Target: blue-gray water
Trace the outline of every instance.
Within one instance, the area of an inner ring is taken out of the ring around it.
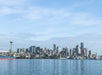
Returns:
[[[98,60],[59,60],[55,59],[57,60],[53,59],[19,59],[15,60],[0,60],[0,75],[102,75],[102,61]]]

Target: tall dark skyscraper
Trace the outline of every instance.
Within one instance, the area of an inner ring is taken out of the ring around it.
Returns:
[[[57,46],[56,52],[58,55],[59,50],[59,46]]]
[[[30,46],[32,47],[29,47],[30,52],[34,54],[35,52],[36,54],[36,47],[34,46]]]
[[[56,44],[53,44],[54,55],[57,51],[57,47]]]
[[[72,54],[72,50],[70,48],[70,54],[69,54],[71,58]]]
[[[84,47],[84,43],[82,41],[81,43],[81,49],[85,48]]]
[[[80,46],[81,51],[81,55],[84,56],[85,56],[84,49],[84,44],[85,43],[81,42],[81,48]]]
[[[40,47],[36,47],[36,53],[39,54],[41,49]]]
[[[53,44],[53,50],[55,51],[57,48],[56,44]]]

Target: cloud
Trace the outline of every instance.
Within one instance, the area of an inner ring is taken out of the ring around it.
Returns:
[[[96,25],[100,25],[102,22],[102,20],[101,19],[97,19],[97,17],[95,17],[89,13],[84,13],[86,12],[82,13],[80,12],[78,13],[72,14],[72,15],[69,22],[74,25],[83,25],[81,26],[85,25],[84,26]]]
[[[67,17],[71,14],[67,12],[66,11],[54,9],[48,8],[32,7],[29,7],[27,11],[28,11],[24,16],[24,18],[34,20],[42,20],[40,19],[44,20],[42,19],[47,20],[48,20],[57,19],[55,20],[62,18],[63,18]]]
[[[27,5],[26,4],[26,0],[0,0],[0,15],[5,15],[3,16],[16,14],[22,15],[20,14],[24,13],[23,6]]]
[[[0,10],[0,15],[5,15],[3,16],[10,15],[17,14],[21,15],[23,12],[24,11],[18,8],[14,8],[6,7],[1,7]]]
[[[16,6],[22,4],[26,2],[26,0],[0,0],[0,5],[3,6]]]
[[[63,9],[58,9],[44,8],[40,7],[42,8],[36,7],[30,7],[30,9],[29,7],[27,11],[23,16],[23,18],[26,19],[35,21],[40,22],[44,24],[56,24],[54,25],[58,24],[62,24],[60,23],[65,24],[65,23],[71,25],[85,26],[96,25],[100,25],[102,22],[102,20],[100,18],[96,17],[91,13],[87,12],[81,12],[83,11],[78,12],[74,12]]]
[[[0,0],[1,6],[0,10],[0,14],[5,16],[6,18],[6,15],[11,15],[16,14],[14,15],[19,15],[19,18],[23,20],[33,21],[41,24],[56,25],[63,24],[64,26],[66,25],[70,25],[85,26],[96,25],[100,25],[102,23],[102,19],[98,19],[100,18],[94,16],[92,13],[93,12],[77,11],[73,11],[69,9],[66,8],[60,9],[55,8],[43,7],[31,5],[27,5],[26,6],[27,2],[26,0]],[[83,1],[80,3],[75,3],[73,6],[79,5],[78,6],[80,9],[82,5],[83,6],[88,3],[88,1],[85,1],[85,4],[83,5],[84,2]],[[89,3],[93,3],[95,1],[91,0],[90,1]],[[75,10],[76,7],[71,7],[71,9]],[[23,5],[24,4],[26,5]],[[11,7],[12,6],[14,7]]]
[[[74,12],[63,9],[50,8],[36,7],[29,7],[24,10],[25,9],[15,8],[17,9],[13,8],[5,7],[6,8],[2,8],[6,10],[2,10],[2,12],[1,13],[5,15],[5,14],[9,15],[9,14],[13,15],[11,14],[19,14],[20,17],[19,17],[21,21],[24,20],[22,21],[28,22],[29,25],[29,21],[32,21],[33,24],[29,26],[26,26],[22,25],[25,26],[21,28],[25,29],[24,28],[28,30],[26,31],[25,32],[25,33],[21,35],[20,33],[21,38],[22,37],[26,36],[28,37],[29,35],[28,34],[31,34],[32,35],[32,33],[27,33],[27,36],[26,33],[27,32],[31,32],[33,31],[35,36],[31,36],[29,38],[25,38],[23,39],[38,40],[46,40],[51,38],[54,37],[59,36],[57,37],[66,36],[64,37],[72,36],[81,35],[79,34],[87,33],[91,31],[93,31],[92,29],[84,28],[85,27],[95,26],[99,25],[100,26],[102,22],[101,19],[94,16],[90,13],[86,12]],[[97,31],[95,28],[94,30]],[[82,30],[81,28],[82,26]],[[29,29],[30,27],[30,31]]]
[[[54,25],[52,24],[56,25],[61,24],[61,23],[66,25],[67,24],[72,25],[85,26],[96,25],[100,25],[102,23],[102,19],[97,17],[96,17],[90,13],[86,12],[76,12],[68,11],[61,9],[53,9],[47,8],[31,7],[30,8],[23,10],[25,9],[19,8],[3,7],[1,8],[0,9],[0,14],[3,15],[13,15],[11,14],[19,15],[19,18],[22,19],[34,21],[39,23],[39,22],[43,24],[47,24]]]

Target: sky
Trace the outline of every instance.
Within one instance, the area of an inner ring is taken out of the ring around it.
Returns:
[[[54,43],[61,47],[65,47],[72,48],[76,46],[78,43],[80,46],[80,42],[84,42],[86,47],[94,52],[96,52],[102,54],[102,31],[101,33],[102,27],[102,4],[102,0],[0,0],[0,49],[7,50],[9,50],[9,41],[13,41],[13,49],[16,50],[16,48],[26,48],[32,45],[43,47],[52,48],[52,46]]]

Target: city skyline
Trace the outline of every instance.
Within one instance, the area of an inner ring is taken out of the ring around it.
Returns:
[[[84,48],[84,43],[82,42],[81,41],[80,45],[76,45],[75,47],[71,49],[70,47],[70,49],[66,47],[62,48],[61,49],[58,45],[54,44],[53,45],[53,49],[42,48],[40,47],[35,46],[31,46],[27,48],[17,48],[17,50],[14,54],[14,52],[10,52],[11,54],[12,55],[16,57],[17,58],[30,58],[33,59],[31,58],[35,59],[33,58],[37,59],[36,58],[40,59],[38,58],[43,59],[41,58],[50,59],[78,59],[79,60],[86,59],[90,60],[88,59],[92,60],[90,59],[96,60],[101,59],[101,56],[97,55],[97,53],[93,53],[90,49],[89,51],[85,46]]]
[[[3,56],[9,56],[13,57],[17,59],[69,59],[84,60],[84,59],[88,60],[86,59],[91,60],[102,60],[102,55],[98,55],[97,53],[93,53],[92,51],[85,47],[83,42],[80,43],[80,45],[76,45],[74,48],[70,48],[66,47],[60,48],[58,45],[54,44],[53,45],[53,49],[49,49],[45,47],[46,48],[42,48],[38,46],[33,45],[29,47],[23,48],[17,48],[17,50],[15,51],[12,50],[12,43],[14,42],[10,41],[11,49],[10,50],[6,52],[0,51],[0,55]]]
[[[102,1],[100,0],[89,0],[81,1],[83,0],[74,1],[76,0],[71,1],[61,0],[56,0],[52,1],[48,0],[24,0],[0,0],[0,49],[6,50],[10,50],[9,43],[10,40],[14,42],[13,50],[14,49],[24,47],[24,48],[29,46],[31,45],[35,45],[43,47],[52,48],[52,44],[55,43],[61,47],[66,47],[73,48],[76,44],[80,42],[84,42],[86,43],[86,47],[93,51],[99,53],[97,54],[102,54],[102,31],[101,33],[102,25],[102,9],[101,11],[102,4],[101,6]]]

